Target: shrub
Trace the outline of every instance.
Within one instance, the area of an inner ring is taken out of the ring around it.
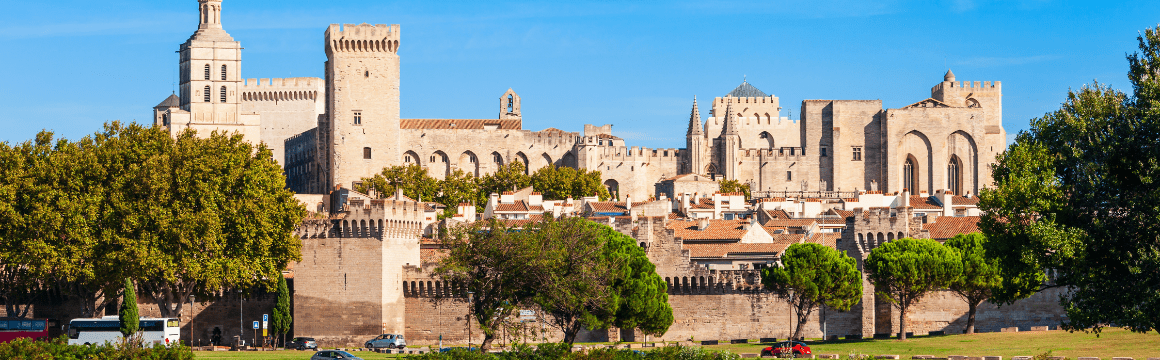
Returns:
[[[665,347],[650,351],[641,351],[618,349],[592,349],[583,353],[570,353],[568,344],[541,344],[535,349],[522,345],[516,345],[511,351],[493,354],[485,354],[458,349],[443,353],[436,353],[420,355],[411,357],[420,360],[555,360],[559,359],[568,360],[729,360],[740,359],[738,355],[727,352],[718,352],[710,351],[697,347]]]
[[[153,360],[192,360],[193,356],[189,347],[177,345],[171,347],[141,348],[121,344],[115,345],[68,345],[65,336],[47,341],[36,341],[24,338],[0,344],[0,359],[28,360],[37,359],[59,359],[126,360],[130,359]]]

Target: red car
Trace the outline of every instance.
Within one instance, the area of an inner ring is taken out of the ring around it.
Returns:
[[[809,346],[801,342],[783,342],[763,349],[761,355],[764,356],[769,356],[788,357],[791,353],[795,356],[808,356],[813,354]]]

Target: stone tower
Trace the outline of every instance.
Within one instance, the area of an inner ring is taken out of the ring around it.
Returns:
[[[737,161],[736,159],[737,151],[740,147],[740,136],[738,130],[739,125],[737,121],[737,117],[732,114],[731,106],[727,105],[725,112],[726,120],[725,119],[720,151],[721,151],[723,162],[720,168],[724,176],[724,179],[737,179]]]
[[[703,130],[696,98],[694,98],[687,133],[687,163],[689,167],[687,173],[701,174],[705,171],[704,156],[706,138]]]
[[[327,108],[327,117],[323,137],[329,155],[327,163],[329,183],[351,187],[355,181],[379,172],[385,167],[400,164],[400,74],[398,50],[400,37],[400,25],[345,25],[331,24],[325,33]]]
[[[207,136],[213,131],[242,134],[246,140],[256,144],[260,141],[260,116],[241,113],[239,89],[241,82],[241,46],[222,28],[222,0],[199,0],[199,26],[193,35],[179,47],[179,73],[180,93],[177,107],[155,108],[155,119],[174,135],[189,128],[203,136]]]
[[[510,88],[500,97],[500,108],[499,119],[521,119],[520,102],[520,97]]]

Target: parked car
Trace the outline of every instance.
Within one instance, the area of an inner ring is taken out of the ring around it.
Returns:
[[[809,346],[801,342],[791,342],[787,341],[764,348],[761,353],[761,356],[789,356],[791,353],[795,356],[807,356],[812,355],[812,351]]]
[[[315,353],[311,358],[311,360],[329,360],[334,359],[357,360],[364,360],[360,358],[349,353],[344,351],[332,350],[323,350]]]
[[[384,348],[388,349],[395,348],[402,349],[406,347],[406,343],[403,335],[389,334],[383,334],[373,339],[368,341],[364,345],[365,348],[372,349]]]
[[[314,338],[306,337],[295,337],[291,341],[286,343],[285,348],[289,349],[302,350],[312,349],[313,350],[317,350],[317,344]]]

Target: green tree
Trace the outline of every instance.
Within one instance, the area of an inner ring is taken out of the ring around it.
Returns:
[[[910,307],[930,292],[946,288],[962,274],[962,262],[958,252],[943,245],[934,240],[905,238],[884,244],[872,250],[864,264],[869,279],[875,285],[876,293],[890,300],[900,311],[900,339],[906,339],[907,313]]]
[[[385,168],[379,173],[369,178],[363,178],[361,184],[355,186],[354,190],[366,194],[382,198],[394,196],[397,189],[401,188],[404,195],[414,200],[429,201],[434,201],[440,190],[439,181],[428,174],[427,170],[416,164],[400,166],[393,166]]]
[[[287,283],[284,277],[279,277],[276,302],[272,311],[270,324],[274,334],[281,336],[282,344],[285,344],[285,335],[290,329],[291,324],[293,320],[291,313],[290,302],[290,295],[288,290]]]
[[[998,258],[1003,286],[995,292],[992,302],[1009,303],[1050,287],[1068,287],[1068,291],[1059,300],[1068,313],[1067,329],[1095,329],[1112,324],[1139,332],[1160,331],[1160,222],[1156,205],[1160,200],[1160,150],[1155,141],[1160,131],[1160,86],[1156,74],[1160,66],[1160,32],[1148,28],[1138,38],[1138,52],[1127,55],[1131,93],[1125,93],[1097,83],[1070,92],[1060,109],[1033,120],[1029,129],[1021,133],[994,166],[993,176],[996,187],[981,192],[979,207],[985,214],[979,226],[988,237],[987,252]]]
[[[595,195],[602,199],[607,199],[611,197],[601,180],[601,175],[599,171],[589,171],[582,169],[576,169],[568,167],[546,166],[534,172],[531,176],[531,184],[535,189],[543,194],[545,200],[563,200],[569,197],[578,198]]]
[[[137,303],[136,292],[132,281],[126,278],[124,281],[124,285],[122,301],[118,315],[120,325],[119,330],[126,341],[132,341],[133,337],[139,329],[140,321],[139,313]]]
[[[660,336],[667,332],[674,320],[671,307],[668,302],[667,285],[657,273],[655,265],[649,260],[643,248],[638,245],[634,239],[605,225],[590,223],[596,226],[607,241],[604,247],[604,254],[609,263],[620,264],[620,268],[609,268],[619,274],[614,280],[611,293],[616,299],[612,324],[621,329],[640,329],[644,334]],[[592,325],[597,328],[604,327],[599,324]]]
[[[751,190],[749,184],[742,184],[737,180],[721,180],[719,183],[719,192],[724,193],[743,193],[747,200],[751,198]]]
[[[500,194],[506,191],[513,191],[531,186],[531,177],[526,174],[526,170],[523,163],[518,161],[514,161],[499,167],[496,172],[484,176],[479,179],[479,195],[477,204],[485,204],[488,196],[493,193]]]
[[[478,179],[472,174],[456,169],[446,176],[445,179],[438,183],[440,191],[435,200],[445,206],[444,216],[447,217],[455,215],[458,205],[462,203],[468,203],[478,206],[482,205],[476,202],[479,196],[479,190]]]
[[[622,273],[614,270],[623,268],[622,259],[603,256],[607,240],[600,228],[607,227],[576,217],[557,220],[547,215],[541,222],[530,224],[526,229],[526,245],[540,249],[540,253],[536,256],[539,260],[523,272],[531,278],[535,287],[533,300],[550,319],[551,324],[564,332],[563,343],[572,344],[581,327],[594,328],[612,320],[618,303],[618,293],[612,290],[613,282]]]
[[[538,257],[542,250],[527,239],[531,231],[515,231],[506,227],[502,222],[493,219],[475,223],[471,225],[453,228],[441,240],[441,246],[447,250],[447,256],[442,259],[433,271],[435,275],[453,284],[455,288],[463,290],[457,296],[469,296],[470,316],[476,320],[485,335],[479,350],[486,352],[495,338],[504,320],[512,315],[513,311],[523,305],[527,305],[535,294],[532,277],[527,270],[543,266],[541,262],[545,260]]]
[[[790,245],[781,258],[782,266],[762,269],[762,283],[764,287],[788,302],[794,308],[797,319],[793,338],[800,338],[805,324],[816,307],[823,305],[845,312],[861,300],[862,290],[862,274],[857,269],[856,260],[839,251],[819,244],[807,243]]]
[[[1001,285],[1002,279],[999,273],[998,262],[994,257],[988,256],[985,250],[987,239],[982,233],[973,233],[969,234],[960,234],[946,241],[944,245],[958,251],[962,261],[963,272],[955,281],[950,284],[949,288],[969,304],[968,317],[965,333],[975,333],[975,316],[979,305],[991,297],[993,289]]]

